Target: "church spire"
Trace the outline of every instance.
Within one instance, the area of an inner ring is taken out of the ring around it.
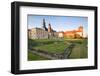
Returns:
[[[47,30],[45,20],[44,18],[43,20],[43,28],[46,32]]]
[[[45,27],[46,26],[45,19],[43,19],[43,27]]]

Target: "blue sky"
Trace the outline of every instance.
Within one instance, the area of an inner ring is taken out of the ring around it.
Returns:
[[[47,15],[49,16],[45,15],[47,16],[43,15],[28,15],[27,19],[28,23],[27,21],[28,27],[29,28],[33,28],[37,27],[41,28],[43,23],[43,19],[45,19],[46,25],[47,28],[49,23],[50,23],[52,28],[57,31],[64,31],[77,29],[81,24],[84,28],[85,32],[87,32],[88,28],[88,18],[86,17],[70,16],[53,16]]]

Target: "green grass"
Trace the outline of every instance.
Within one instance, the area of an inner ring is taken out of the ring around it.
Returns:
[[[29,48],[39,49],[42,50],[54,53],[62,53],[66,47],[67,46],[66,42],[62,40],[63,41],[55,40],[44,39],[41,39],[37,40],[32,40],[30,41],[29,39]]]
[[[77,58],[87,58],[88,57],[87,39],[83,39],[84,40],[80,39],[80,40],[71,40],[75,44],[75,47],[73,49],[71,54],[70,57],[69,57],[70,59],[77,59]],[[75,43],[75,42],[77,42]],[[76,43],[78,43],[76,44]]]
[[[69,46],[69,43],[71,43],[75,44],[75,46],[72,50],[71,55],[70,53],[69,59],[85,58],[89,57],[88,56],[88,50],[87,46],[88,42],[87,44],[87,39],[65,39],[59,40],[55,39],[57,40],[51,39],[33,39],[35,40],[29,39],[28,42],[28,48],[40,49],[41,50],[54,53],[62,53],[63,52],[65,48]],[[31,60],[43,60],[46,59],[37,55],[32,55],[34,54],[29,53],[28,59]]]
[[[36,60],[48,60],[48,59],[38,55],[36,55],[28,51],[28,59],[29,61]]]
[[[82,58],[87,58],[88,56],[87,48],[86,48],[82,45],[77,44],[74,49],[73,49],[71,54],[69,58],[71,59]]]

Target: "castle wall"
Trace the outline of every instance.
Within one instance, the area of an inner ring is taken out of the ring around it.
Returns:
[[[37,28],[33,28],[35,29],[31,29],[31,36],[28,38],[33,39],[43,39],[48,38],[48,32],[43,30],[44,29]]]

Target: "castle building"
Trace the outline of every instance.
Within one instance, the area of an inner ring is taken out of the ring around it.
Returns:
[[[67,31],[63,32],[59,32],[59,37],[74,38],[82,38],[83,36],[83,26],[79,26],[79,28],[75,30]]]
[[[46,25],[45,20],[44,18],[43,20],[43,24],[42,28],[33,28],[28,30],[28,37],[31,39],[43,39],[54,38],[58,37],[58,33],[52,29],[50,22],[47,29]]]
[[[65,32],[62,31],[58,32],[58,36],[59,38],[63,38],[64,37],[64,33]]]
[[[78,29],[68,31],[64,31],[63,33],[63,31],[59,32],[57,32],[54,30],[52,28],[50,23],[49,22],[48,27],[47,29],[45,19],[43,19],[42,28],[37,28],[37,27],[30,29],[28,29],[28,37],[31,39],[46,39],[50,38],[48,39],[53,38],[65,38],[63,37],[68,38],[83,38],[84,37],[83,34],[84,36],[83,31],[84,30],[83,26],[79,26]]]
[[[67,31],[63,34],[68,38],[82,38],[83,36],[83,26],[79,26],[79,28],[77,30]]]
[[[38,28],[32,28],[30,32],[29,30],[29,38],[32,39],[47,39],[48,37],[48,32],[43,30],[44,29]]]

